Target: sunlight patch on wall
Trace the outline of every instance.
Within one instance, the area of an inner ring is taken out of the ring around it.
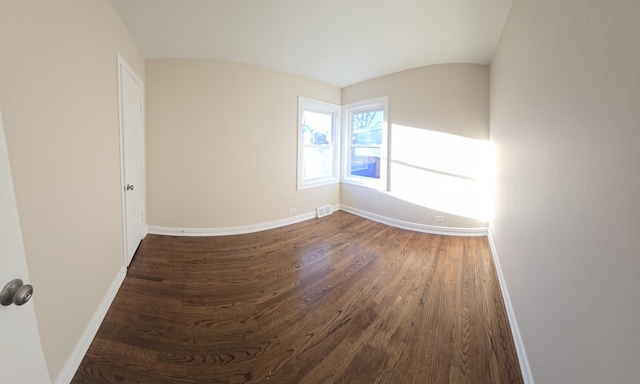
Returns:
[[[489,220],[491,212],[491,190],[493,175],[493,152],[489,142],[435,131],[393,124],[391,133],[390,194],[403,200],[435,210],[476,219]]]

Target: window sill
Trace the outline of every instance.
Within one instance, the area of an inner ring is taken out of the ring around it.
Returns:
[[[303,182],[297,185],[297,190],[309,189],[311,188],[329,185],[333,184],[337,184],[341,181],[337,179],[332,177],[328,177],[330,178],[315,179],[311,181],[309,181]]]

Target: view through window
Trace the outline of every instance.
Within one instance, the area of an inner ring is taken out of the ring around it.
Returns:
[[[335,183],[339,181],[338,151],[340,106],[307,98],[299,97],[299,123],[298,172],[298,188]]]

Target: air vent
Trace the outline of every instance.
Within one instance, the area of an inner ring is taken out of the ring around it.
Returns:
[[[319,218],[332,214],[331,206],[327,205],[327,206],[318,207],[317,210],[317,217]]]

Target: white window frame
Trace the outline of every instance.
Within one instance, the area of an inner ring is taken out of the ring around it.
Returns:
[[[341,106],[334,104],[305,97],[299,96],[298,101],[298,155],[297,190],[332,184],[340,182],[340,146],[341,134],[340,130],[341,114]],[[303,126],[302,117],[304,111],[308,111],[313,112],[332,115],[332,141],[329,145],[331,148],[333,164],[331,166],[332,174],[326,177],[303,179],[304,163],[304,157]]]
[[[388,191],[388,123],[389,119],[388,112],[388,97],[379,97],[349,104],[344,106],[342,110],[343,122],[342,130],[343,134],[342,140],[343,144],[342,161],[342,172],[341,181],[345,183],[357,185],[379,190]],[[382,124],[382,143],[380,149],[380,178],[378,179],[351,174],[352,133],[352,114],[378,110],[382,110],[384,114],[384,120]]]

